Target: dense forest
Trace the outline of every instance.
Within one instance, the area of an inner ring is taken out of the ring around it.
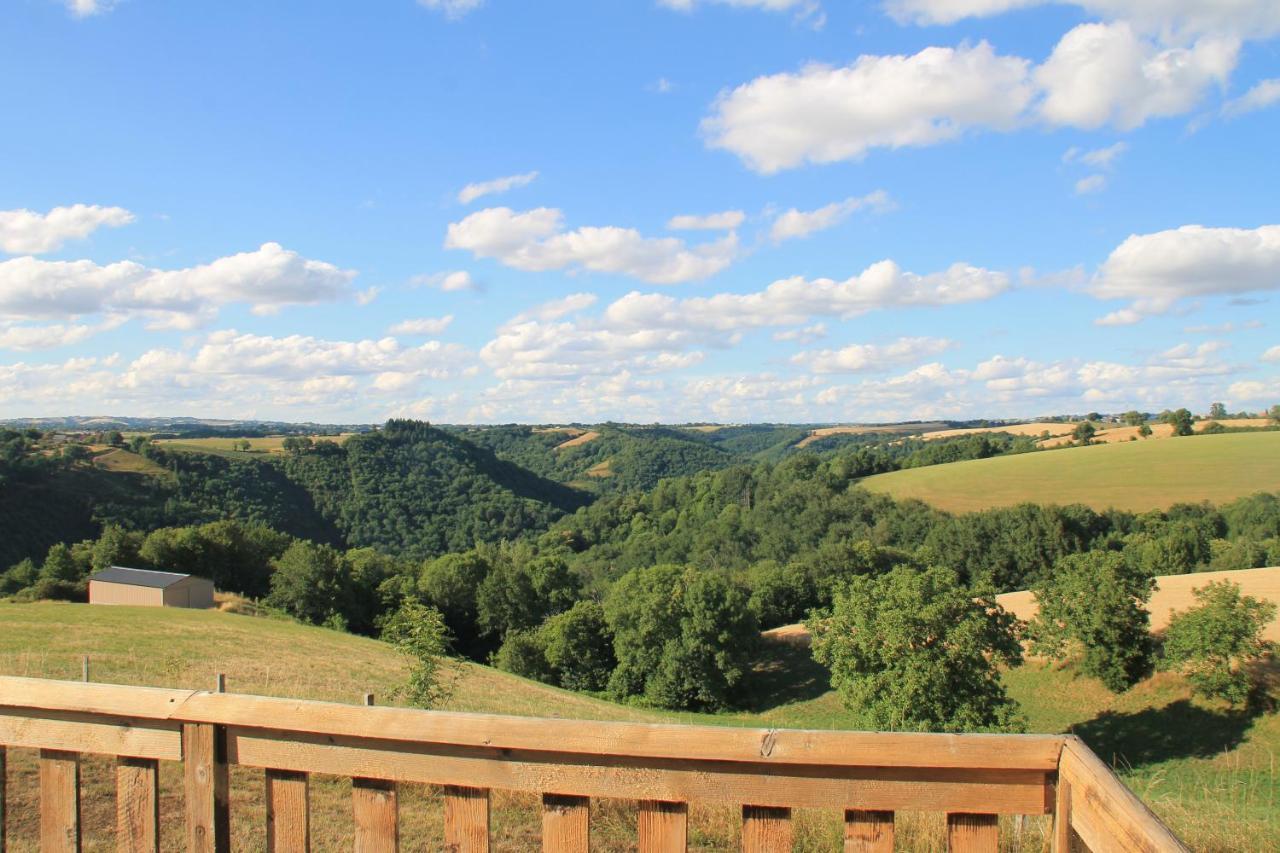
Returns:
[[[371,634],[405,605],[426,606],[440,613],[455,653],[551,683],[669,707],[710,709],[736,706],[759,630],[851,608],[854,588],[904,595],[925,577],[952,606],[994,592],[1049,586],[1081,564],[1129,577],[1280,564],[1280,495],[1261,493],[1220,506],[1183,505],[1144,514],[1028,504],[959,516],[860,489],[858,479],[881,471],[1032,450],[1030,440],[988,433],[932,443],[901,437],[861,440],[832,452],[797,452],[659,479],[654,487],[592,497],[519,465],[462,436],[417,422],[391,421],[382,429],[338,442],[298,439],[264,460],[173,450],[138,440],[133,446],[157,473],[124,475],[95,469],[80,452],[43,453],[37,433],[0,432],[0,475],[11,567],[0,575],[0,596],[83,599],[87,574],[111,563],[182,570],[212,577],[219,589],[258,601],[260,607],[316,624]],[[50,542],[16,536],[19,524],[46,530],[61,523],[62,539]],[[58,516],[58,502],[91,489],[96,499]],[[116,494],[107,489],[115,481],[133,484]],[[23,504],[43,492],[44,503]]]

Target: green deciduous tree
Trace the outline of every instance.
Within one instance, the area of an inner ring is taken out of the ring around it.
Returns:
[[[318,625],[325,624],[336,625],[335,616],[345,622],[345,608],[351,597],[351,580],[341,553],[331,547],[298,540],[273,562],[274,572],[271,577],[269,593],[266,600],[269,605],[276,607],[303,621]]]
[[[1152,647],[1149,631],[1149,612],[1144,608],[1154,588],[1154,579],[1117,552],[1094,551],[1062,558],[1055,566],[1052,574],[1034,590],[1040,611],[1028,630],[1034,653],[1056,659],[1064,659],[1080,648],[1083,654],[1082,671],[1097,678],[1116,693],[1125,690],[1150,672]]]
[[[861,717],[861,723],[875,729],[926,731],[1016,730],[1022,726],[1015,702],[1009,698],[1000,679],[999,667],[1022,662],[1016,620],[996,605],[992,594],[963,587],[954,571],[934,566],[922,571],[903,566],[877,577],[855,577],[836,595],[830,611],[817,613],[807,622],[813,637],[813,657],[832,669],[832,686],[840,693],[845,707]]]
[[[1172,426],[1174,436],[1187,436],[1193,434],[1193,415],[1187,408],[1180,408],[1175,411],[1167,412],[1164,417],[1164,422]]]
[[[1228,417],[1227,409],[1223,403],[1219,402],[1215,402],[1211,404],[1209,411],[1209,417],[1212,419],[1219,420]]]
[[[614,638],[606,619],[603,607],[595,601],[578,601],[571,609],[547,619],[540,631],[544,639],[546,659],[559,685],[567,689],[586,691],[599,691],[605,689],[616,662],[613,644]]]
[[[1261,638],[1263,630],[1275,618],[1277,609],[1274,603],[1243,595],[1239,585],[1224,580],[1195,590],[1196,606],[1174,614],[1165,635],[1162,667],[1183,671],[1197,693],[1209,697],[1223,698],[1237,705],[1247,701],[1252,685],[1246,663],[1271,651],[1273,645]]]
[[[1072,434],[1073,441],[1081,445],[1090,445],[1096,432],[1096,428],[1091,421],[1086,420],[1077,424]]]
[[[719,709],[730,705],[741,682],[747,672],[758,637],[757,626],[748,606],[746,592],[719,575],[668,564],[628,571],[611,589],[604,609],[614,636],[614,650],[619,663],[610,679],[609,690],[619,698],[638,696],[657,706],[680,709]]]

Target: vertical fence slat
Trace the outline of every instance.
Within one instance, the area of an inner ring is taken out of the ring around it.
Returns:
[[[744,853],[780,853],[792,850],[792,833],[791,812],[790,808],[768,807],[745,805],[742,811],[742,849]]]
[[[397,853],[399,840],[398,811],[398,800],[395,782],[374,779],[352,778],[352,801],[355,830],[354,853]]]
[[[452,786],[445,786],[444,791],[444,828],[445,850],[449,853],[488,853],[490,846],[490,795],[487,789]]]
[[[189,853],[230,853],[229,785],[224,733],[219,726],[200,723],[185,723],[182,732],[186,809],[187,843]]]
[[[557,853],[584,853],[589,850],[589,824],[590,800],[586,797],[552,794],[543,794],[543,809],[542,850]]]
[[[686,803],[661,801],[640,801],[639,806],[638,829],[638,846],[640,853],[684,853],[687,848],[687,816],[688,808]]]
[[[6,759],[6,748],[0,744],[0,853],[6,853],[6,826],[7,822],[6,811],[7,770]]]
[[[845,853],[892,853],[894,845],[894,812],[850,809],[845,811],[845,834],[844,849]]]
[[[267,815],[267,838],[268,850],[272,853],[306,851],[310,850],[308,777],[306,773],[269,769],[264,772]]]
[[[998,816],[992,814],[948,813],[947,818],[948,853],[996,853],[998,849]]]
[[[1071,783],[1060,775],[1057,784],[1053,821],[1053,842],[1052,849],[1053,853],[1070,853],[1071,825]]]
[[[117,759],[116,784],[117,830],[117,853],[159,853],[159,817],[158,764],[157,760],[121,757]]]
[[[40,848],[43,853],[79,853],[81,842],[79,787],[80,783],[80,757],[78,753],[41,749],[39,760],[40,812]]]

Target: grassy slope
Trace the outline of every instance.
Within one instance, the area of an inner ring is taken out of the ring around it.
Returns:
[[[57,678],[79,678],[81,654],[90,653],[94,681],[207,688],[216,672],[225,672],[231,691],[352,702],[373,691],[382,705],[404,673],[404,662],[378,641],[291,623],[215,612],[100,607],[48,603],[21,605],[0,603],[0,673]],[[1280,778],[1273,761],[1280,749],[1280,715],[1250,715],[1190,699],[1182,680],[1161,674],[1122,696],[1113,696],[1092,679],[1075,677],[1071,672],[1030,664],[1007,675],[1010,690],[1022,705],[1032,731],[1076,731],[1106,759],[1125,769],[1127,781],[1199,849],[1280,849]],[[751,711],[722,716],[676,715],[623,706],[559,690],[471,664],[452,665],[455,687],[449,709],[591,719],[657,720],[828,729],[850,727],[850,717],[827,687],[826,675],[802,649],[774,644],[751,690],[757,701]],[[349,848],[348,789],[343,781],[316,780],[312,794],[318,850]],[[536,802],[522,795],[502,794],[495,801],[495,832],[505,849],[536,849]],[[257,774],[236,770],[237,849],[259,849],[261,781]],[[599,849],[625,849],[633,835],[633,805],[618,803],[593,811]],[[708,849],[733,849],[735,824],[731,809],[695,808],[692,838]],[[89,762],[86,768],[88,826],[110,827],[110,767],[104,762]],[[408,832],[439,837],[440,803],[424,789],[411,790],[402,809]],[[834,815],[804,813],[799,826],[801,849],[832,849],[838,828]],[[34,761],[20,755],[12,764],[13,815],[34,795]],[[933,845],[936,816],[904,821],[907,849]],[[1034,822],[1025,849],[1036,849],[1043,828]]]
[[[863,479],[864,487],[900,498],[917,498],[947,511],[966,512],[1029,501],[1061,504],[1083,503],[1101,510],[1110,507],[1139,512],[1166,508],[1174,503],[1207,500],[1219,504],[1259,490],[1280,490],[1280,431],[1188,437],[1178,440],[1133,442],[998,457],[899,471]]]

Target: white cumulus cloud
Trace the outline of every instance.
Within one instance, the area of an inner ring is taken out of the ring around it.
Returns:
[[[1227,102],[1222,109],[1223,114],[1229,117],[1236,117],[1267,108],[1280,102],[1280,78],[1271,78],[1259,82],[1242,95]]]
[[[745,220],[745,212],[738,210],[730,210],[704,215],[678,215],[671,218],[666,225],[669,230],[732,230],[738,228]]]
[[[1034,95],[1027,59],[998,55],[988,42],[954,48],[929,47],[913,55],[863,56],[847,67],[812,64],[797,72],[763,76],[720,95],[701,127],[708,145],[735,153],[757,172],[772,173],[806,163],[825,163],[862,158],[870,149],[930,145],[957,138],[969,130],[990,129],[1006,130],[1018,125]]]
[[[445,331],[452,323],[454,319],[453,315],[447,315],[440,317],[419,318],[403,320],[393,325],[388,329],[388,333],[394,335],[437,335]]]
[[[738,256],[738,241],[733,232],[713,242],[692,246],[677,238],[646,238],[633,228],[587,226],[565,231],[562,212],[558,209],[541,208],[520,212],[504,207],[484,209],[448,226],[445,247],[470,251],[477,257],[495,259],[510,267],[528,271],[543,271],[565,269],[620,274],[656,284],[674,284],[707,278],[727,268]]]
[[[106,207],[94,205],[76,204],[70,206],[56,207],[44,214],[25,209],[0,211],[0,250],[10,254],[41,254],[56,251],[69,240],[83,239],[101,227],[119,227],[132,223],[135,218],[131,212],[121,207]]]
[[[926,337],[902,337],[888,344],[854,344],[838,349],[815,350],[796,354],[791,360],[793,364],[801,365],[818,374],[874,372],[905,364],[915,363],[927,358],[935,356],[955,346],[955,342],[947,339]]]
[[[454,19],[460,18],[483,5],[484,0],[417,0],[418,4],[430,10],[443,13],[447,18]]]
[[[468,184],[458,193],[457,198],[460,203],[467,204],[487,195],[500,194],[532,183],[539,176],[537,170],[526,173],[502,177],[488,181]]]

